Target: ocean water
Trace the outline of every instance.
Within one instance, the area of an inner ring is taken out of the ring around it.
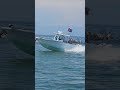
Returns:
[[[34,69],[35,65],[34,67],[35,64],[33,59],[5,59],[7,60],[3,59],[3,61],[0,57],[0,73],[1,71],[0,76],[0,90],[34,90],[34,86],[35,88],[34,83],[35,83],[34,80]]]
[[[84,50],[82,49],[85,47],[77,47],[73,50],[68,51],[64,52],[56,52],[48,50],[44,48],[37,42],[36,41],[35,48],[35,86],[36,90],[85,90],[85,52],[80,49]],[[79,49],[81,50],[79,51],[78,51]],[[51,36],[46,36],[49,37]]]
[[[100,42],[96,45],[92,43],[88,44],[86,44],[86,51],[85,58],[86,56],[85,65],[85,75],[86,81],[85,86],[86,90],[120,90],[120,72],[120,36],[120,26],[108,26],[94,25],[90,25],[89,30],[90,31],[94,33],[100,33],[102,32],[103,34],[107,32],[111,32],[113,37],[113,40],[106,41],[105,39],[103,42],[105,44],[101,44]]]
[[[86,81],[85,86],[86,84],[86,90],[120,90],[120,85],[119,80],[120,82],[120,76],[119,78],[120,74],[120,47],[116,47],[107,45],[102,47],[100,46],[95,48],[89,49],[87,48],[86,50],[87,54],[86,52],[85,69],[86,67],[85,72],[86,72],[85,75]]]
[[[34,29],[35,27],[35,23],[34,22],[30,22],[20,21],[0,21],[0,27],[8,27],[9,24],[11,24],[15,26],[17,28],[31,30],[36,30]]]
[[[11,41],[11,40],[8,39],[10,38],[0,38],[0,90],[34,90],[35,84],[35,76],[34,78],[35,72],[35,62],[34,58],[30,58],[29,54],[28,57],[25,53],[18,49],[17,48]],[[29,23],[19,22],[15,21],[17,22],[5,21],[0,21],[0,27],[4,27],[3,26],[7,27],[9,23],[10,24],[14,24],[17,27],[21,28],[25,27],[23,28],[31,28],[31,27],[33,28],[35,27],[31,26],[31,25],[30,21]],[[29,25],[30,27],[28,27]],[[32,30],[34,29],[30,29]]]

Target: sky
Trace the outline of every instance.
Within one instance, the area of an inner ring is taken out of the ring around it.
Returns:
[[[85,5],[91,9],[91,15],[87,16],[86,19],[86,21],[87,19],[86,24],[98,24],[109,25],[120,26],[120,18],[119,20],[120,14],[120,0],[86,0],[85,3],[86,3]]]
[[[0,21],[33,21],[34,23],[34,18],[36,18],[36,26],[50,26],[50,24],[58,26],[56,25],[60,24],[61,26],[64,25],[70,25],[72,26],[73,24],[77,26],[84,26],[84,18],[85,20],[83,13],[84,8],[84,3],[89,7],[91,8],[93,15],[91,16],[87,16],[86,19],[89,20],[85,23],[102,24],[116,25],[120,26],[120,22],[119,18],[120,14],[120,0],[0,0]],[[36,17],[34,17],[34,15],[36,12]],[[103,18],[100,18],[101,17]],[[91,22],[88,22],[89,21]],[[39,24],[41,25],[38,25]]]
[[[80,35],[84,36],[85,30],[85,0],[35,0],[35,23],[36,31],[35,31],[37,35],[39,34],[50,35],[59,30],[64,31],[66,32],[69,27],[74,30],[73,31],[72,33],[75,35]]]
[[[21,21],[32,22],[30,21],[34,22],[34,21],[35,15],[34,17],[35,9],[34,11],[35,7],[34,9],[35,5],[35,0],[0,0],[0,21]]]

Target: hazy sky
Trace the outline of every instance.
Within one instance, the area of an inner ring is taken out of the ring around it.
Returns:
[[[55,29],[59,28],[57,29],[61,28],[60,29],[64,28],[63,32],[66,29],[67,32],[67,28],[71,27],[72,28],[77,30],[73,30],[73,34],[75,34],[79,35],[84,34],[85,17],[85,0],[35,0],[35,15],[36,25],[35,23],[36,27],[36,34],[51,34],[56,30]],[[50,32],[47,28],[47,27],[50,28]],[[52,26],[52,29],[54,29],[54,30],[52,30],[51,29]]]

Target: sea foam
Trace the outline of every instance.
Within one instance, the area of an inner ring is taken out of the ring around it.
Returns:
[[[75,47],[70,49],[66,49],[65,52],[74,52],[78,53],[81,52],[85,52],[85,45],[76,45]]]

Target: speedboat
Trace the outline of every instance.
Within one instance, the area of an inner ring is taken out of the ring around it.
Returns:
[[[12,26],[14,25],[10,25],[7,27],[3,27],[1,28],[2,30],[7,32],[8,34],[7,33],[8,40],[10,40],[16,47],[25,52],[29,54],[34,56],[34,50],[35,44],[34,46],[35,42],[34,39],[35,35],[34,31],[29,30],[19,29]]]
[[[38,39],[37,39],[40,44],[45,48],[53,51],[65,51],[73,48],[80,45],[81,44],[80,41],[72,39],[70,35],[69,34],[65,34],[61,31],[58,31],[53,38],[54,39],[48,39],[41,37]]]

